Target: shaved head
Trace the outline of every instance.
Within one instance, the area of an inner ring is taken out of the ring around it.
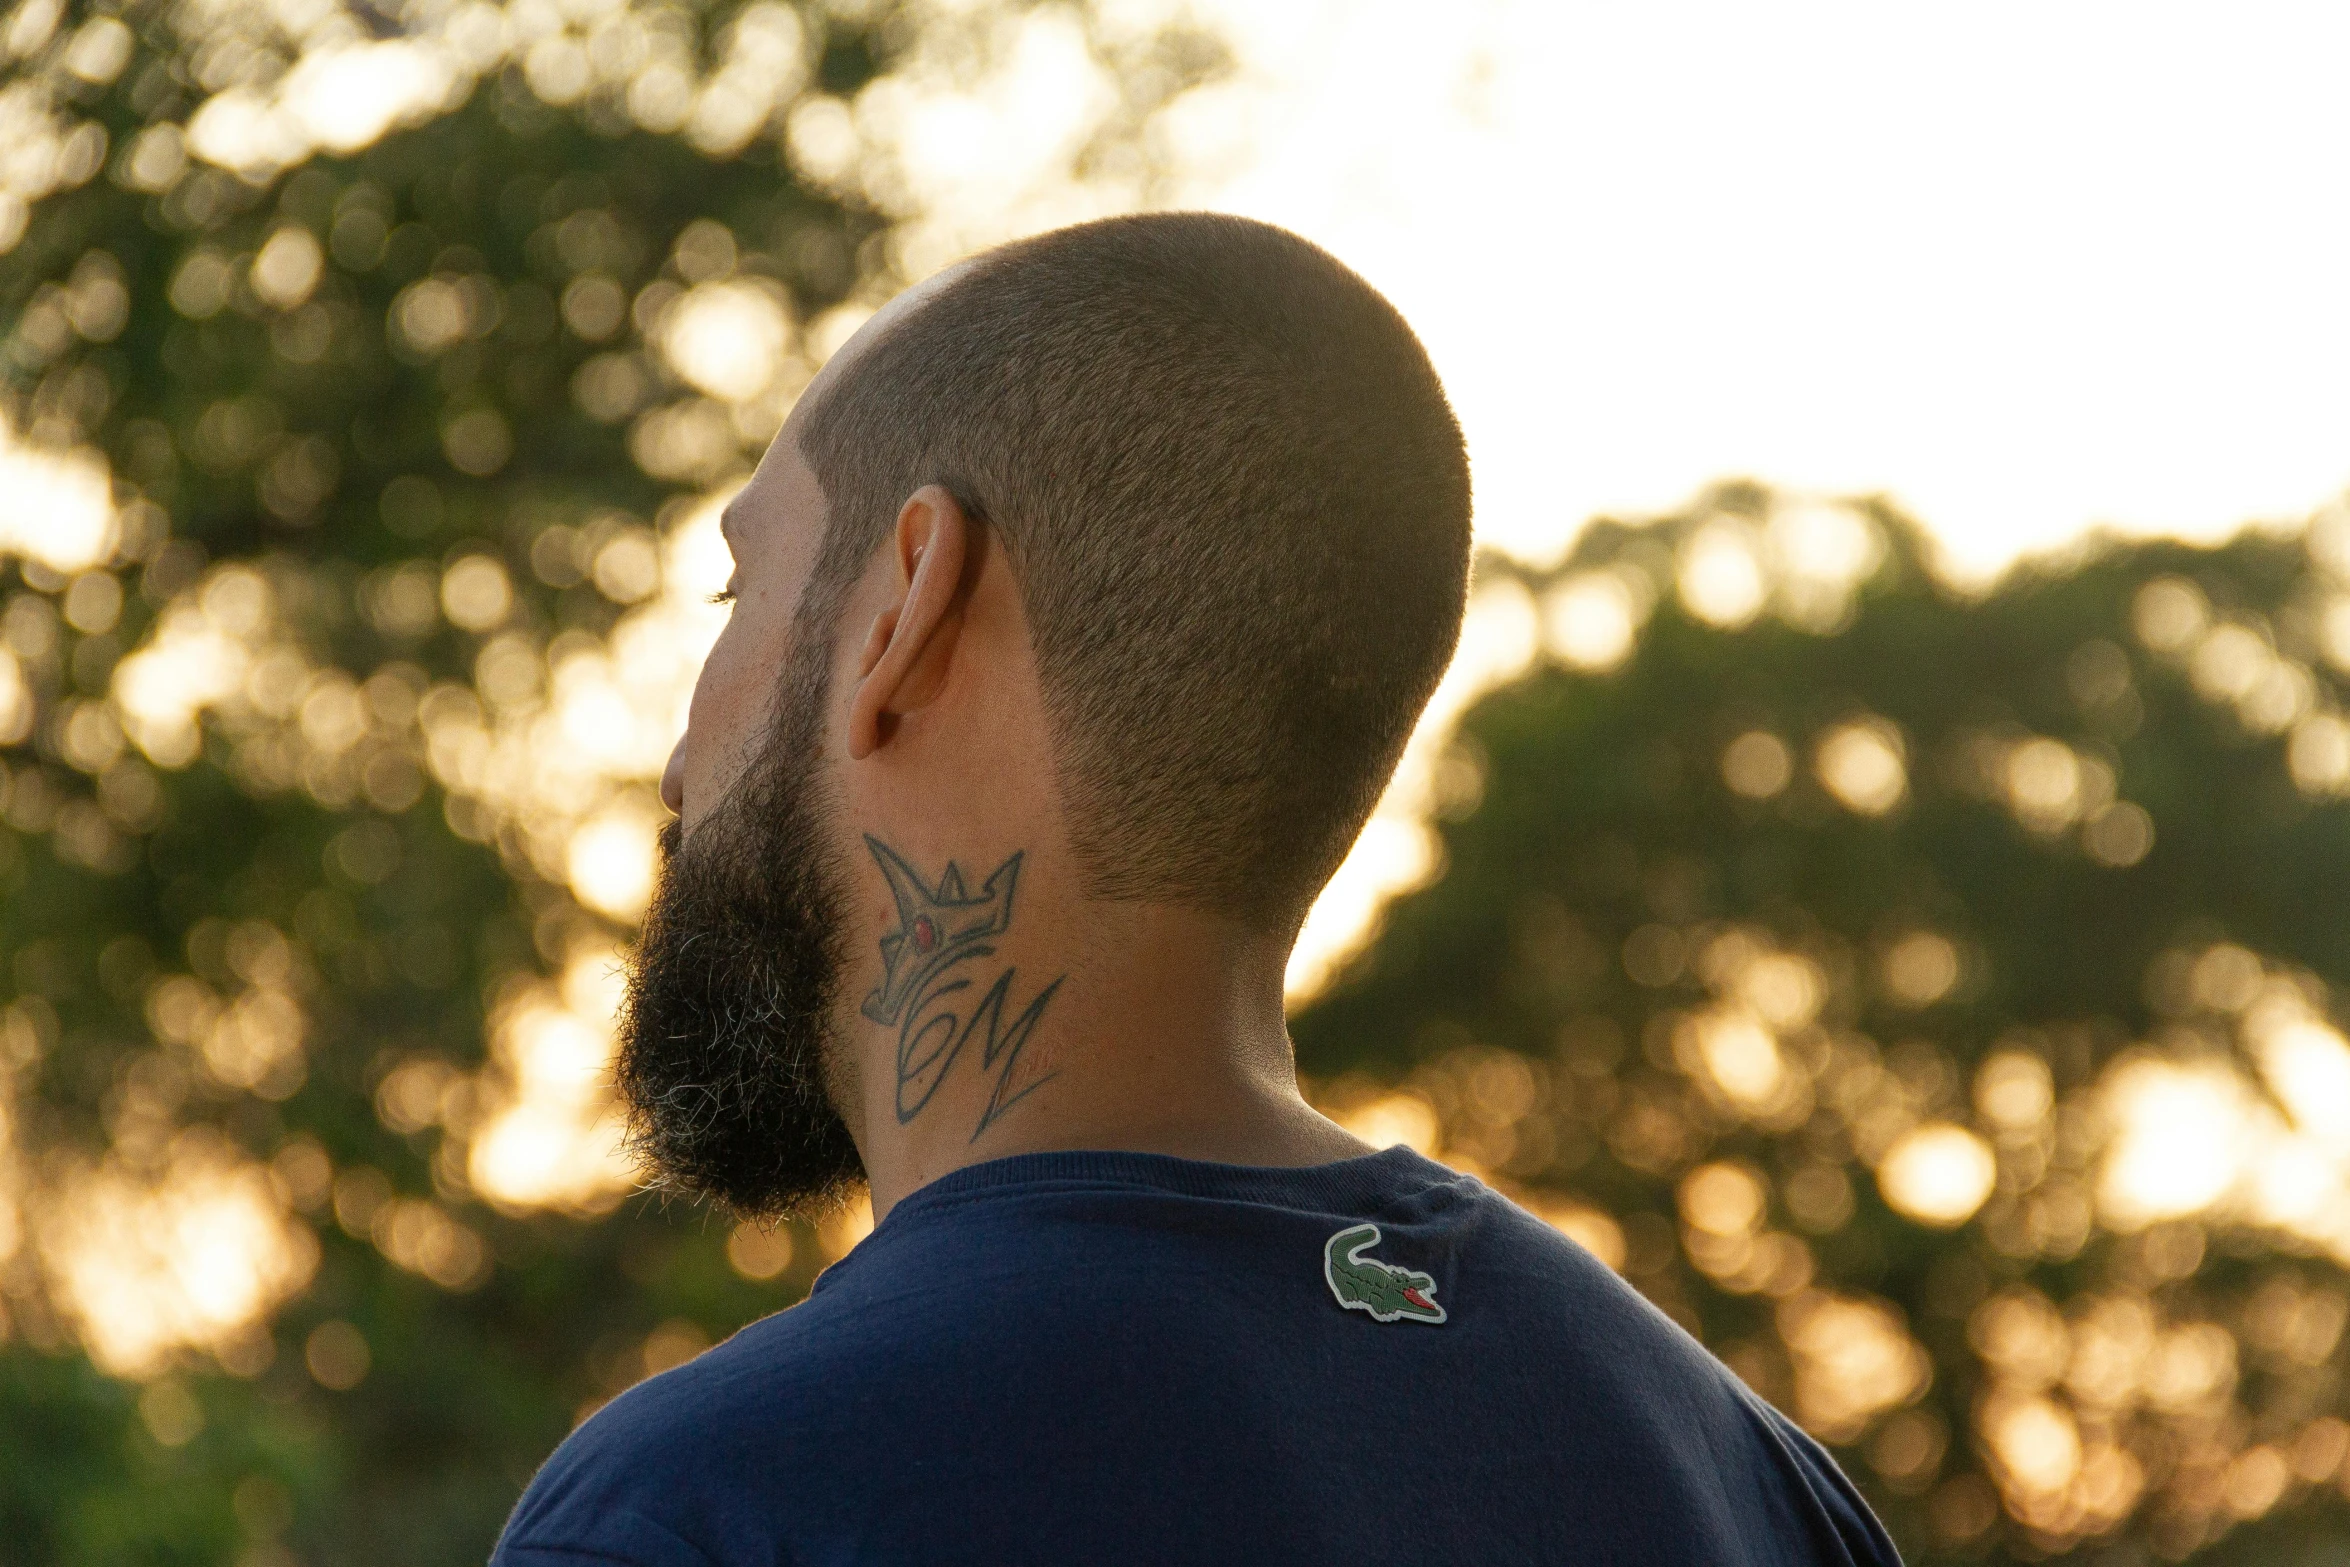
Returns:
[[[1073,842],[1093,896],[1199,904],[1265,929],[1296,922],[1365,821],[1457,639],[1469,561],[1469,485],[1462,438],[1426,353],[1393,307],[1336,259],[1283,229],[1196,212],[1122,218],[1056,231],[984,254],[900,297],[811,388],[798,443],[827,500],[827,531],[804,611],[822,620],[875,554],[908,494],[935,482],[1001,535],[1028,612]]]

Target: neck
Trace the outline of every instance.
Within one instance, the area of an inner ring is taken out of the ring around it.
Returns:
[[[877,896],[869,963],[861,964],[837,1090],[869,1174],[876,1219],[912,1191],[966,1164],[1033,1151],[1119,1149],[1246,1164],[1305,1165],[1362,1154],[1367,1147],[1310,1108],[1299,1094],[1283,1010],[1284,943],[1197,910],[1160,904],[1103,903],[1079,897],[1055,864],[1009,847],[954,860],[875,838],[863,851]]]

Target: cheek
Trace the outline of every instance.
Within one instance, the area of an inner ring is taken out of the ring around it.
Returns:
[[[736,626],[731,621],[713,644],[703,664],[692,699],[691,726],[698,731],[707,728],[713,735],[729,727],[742,701],[750,664]]]
[[[731,625],[713,645],[696,682],[689,711],[686,752],[687,796],[714,803],[710,788],[732,773],[755,711],[750,664]]]
[[[687,770],[690,781],[720,787],[738,770],[770,719],[776,686],[790,642],[788,623],[773,631],[744,607],[729,621],[706,658],[692,698],[688,726]]]

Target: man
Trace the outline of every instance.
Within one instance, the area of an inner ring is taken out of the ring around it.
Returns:
[[[1408,326],[1359,277],[1292,234],[1231,217],[1177,213],[1081,225],[991,252],[899,297],[824,368],[728,514],[734,614],[707,661],[662,791],[677,817],[631,979],[618,1073],[640,1150],[668,1183],[758,1217],[809,1211],[869,1180],[877,1229],[801,1303],[616,1400],[568,1439],[519,1504],[498,1552],[508,1567],[892,1563],[1893,1563],[1884,1533],[1826,1456],[1591,1256],[1481,1185],[1403,1149],[1372,1151],[1302,1101],[1283,1020],[1282,972],[1301,918],[1368,815],[1457,639],[1470,547],[1466,455],[1437,378]]]

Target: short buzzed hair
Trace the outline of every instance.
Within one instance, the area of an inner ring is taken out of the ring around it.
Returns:
[[[1463,438],[1426,352],[1392,305],[1334,257],[1279,227],[1215,213],[1167,213],[1109,219],[1043,234],[984,254],[860,352],[805,419],[799,445],[827,498],[827,532],[808,602],[818,615],[837,616],[841,591],[865,571],[913,490],[937,482],[999,534],[1024,602],[1080,874],[1089,896],[1201,905],[1263,929],[1294,924],[1338,865],[1375,804],[1458,639],[1470,560],[1470,490]]]

